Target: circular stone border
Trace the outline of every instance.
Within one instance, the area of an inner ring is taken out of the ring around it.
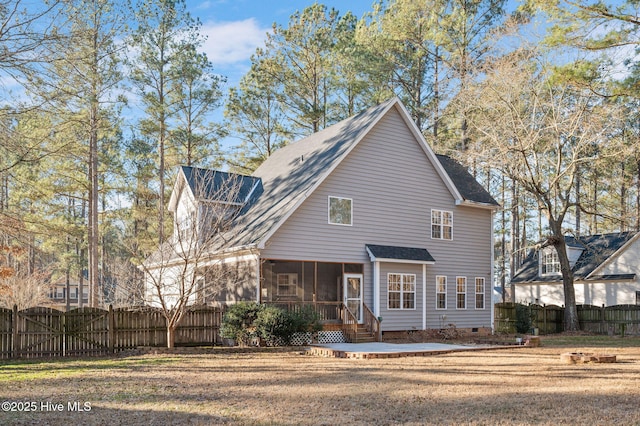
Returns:
[[[560,358],[562,362],[569,364],[584,363],[616,363],[616,356],[607,354],[582,353],[578,352],[572,352],[570,353],[565,353],[561,354]]]

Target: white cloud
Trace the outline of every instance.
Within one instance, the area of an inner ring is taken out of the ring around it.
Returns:
[[[271,28],[260,28],[258,23],[253,17],[242,21],[222,22],[210,22],[203,24],[202,33],[207,36],[203,49],[209,60],[213,63],[214,67],[237,64],[249,60],[250,56],[254,53],[256,48],[264,44],[266,34]]]

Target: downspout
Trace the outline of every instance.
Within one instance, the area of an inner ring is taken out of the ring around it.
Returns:
[[[490,245],[490,254],[491,258],[490,263],[491,268],[490,269],[490,304],[491,308],[490,311],[491,319],[490,321],[492,334],[495,334],[494,315],[495,317],[494,298],[494,264],[495,260],[494,247],[494,219],[495,211],[492,211],[490,220],[491,222]]]

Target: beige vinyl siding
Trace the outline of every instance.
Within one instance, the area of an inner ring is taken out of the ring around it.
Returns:
[[[438,327],[438,315],[451,312],[460,323],[474,326],[490,326],[490,308],[486,312],[473,309],[455,312],[455,280],[455,276],[484,277],[490,283],[491,261],[491,211],[483,209],[457,206],[453,197],[398,112],[392,108],[321,185],[310,195],[268,241],[262,254],[262,258],[360,263],[364,263],[364,301],[369,307],[373,306],[373,270],[364,245],[371,244],[426,248],[435,259],[436,264],[427,266],[428,286],[427,298],[428,328]],[[352,226],[329,225],[327,218],[328,196],[348,198],[353,200]],[[453,240],[431,240],[431,209],[453,211]],[[447,275],[449,279],[448,311],[435,311],[435,275]],[[414,312],[420,329],[422,325],[422,307]],[[416,284],[421,288],[422,278]],[[382,329],[388,329],[384,321]],[[421,294],[417,301],[422,302]]]

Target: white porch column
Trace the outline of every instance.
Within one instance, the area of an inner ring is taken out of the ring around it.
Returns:
[[[260,255],[256,253],[255,257],[256,263],[256,301],[259,305],[261,302],[261,268]]]
[[[374,269],[373,274],[374,275],[373,280],[373,299],[374,297],[373,304],[373,312],[376,317],[380,317],[380,262],[374,260],[373,265]]]
[[[427,284],[426,273],[427,271],[426,264],[422,264],[422,306],[423,310],[422,315],[423,319],[422,320],[422,329],[425,330],[427,329],[427,309],[426,304],[427,296],[426,298]]]

